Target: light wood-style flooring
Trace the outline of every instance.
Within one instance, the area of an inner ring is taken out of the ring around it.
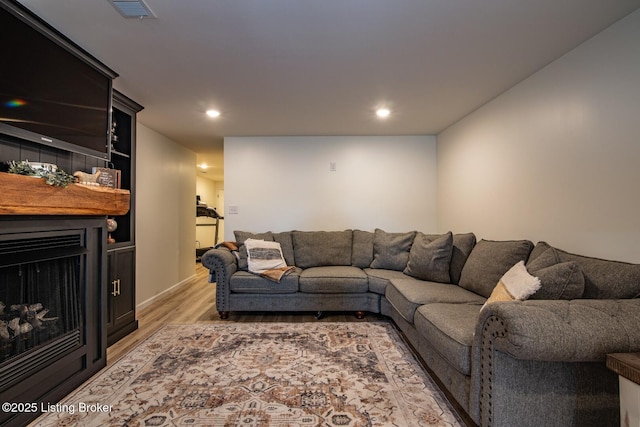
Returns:
[[[107,349],[107,365],[112,364],[142,341],[154,333],[165,324],[187,323],[204,323],[216,321],[221,321],[215,306],[215,284],[208,283],[208,270],[197,263],[195,277],[177,289],[162,296],[158,300],[138,311],[137,316],[139,328]],[[320,321],[345,322],[379,321],[386,318],[372,313],[367,313],[364,320],[358,320],[353,313],[326,313],[319,321],[315,317],[315,313],[273,313],[269,312],[249,313],[236,313],[232,312],[226,322],[315,322]]]

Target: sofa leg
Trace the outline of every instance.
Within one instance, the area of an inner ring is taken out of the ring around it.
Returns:
[[[364,319],[365,317],[365,312],[363,311],[358,311],[355,313],[355,317],[358,319]]]
[[[318,311],[315,316],[316,321],[317,320],[319,320],[324,316],[324,312],[322,311]]]
[[[227,311],[222,311],[218,313],[220,314],[219,315],[220,319],[224,320],[228,319],[229,315],[229,312]]]

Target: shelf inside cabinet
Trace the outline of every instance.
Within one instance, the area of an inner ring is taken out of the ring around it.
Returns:
[[[126,158],[130,158],[130,155],[125,153],[119,152],[121,151],[113,150],[112,148],[111,153],[113,155],[120,156]]]

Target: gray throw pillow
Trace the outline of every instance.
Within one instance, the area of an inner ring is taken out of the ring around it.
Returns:
[[[450,282],[454,284],[458,284],[460,280],[462,270],[468,258],[476,243],[476,236],[472,233],[467,233],[463,234],[453,234],[453,246],[450,267]]]
[[[428,235],[418,232],[415,237],[410,250],[407,266],[404,270],[405,274],[422,280],[445,283],[450,283],[450,264],[453,246],[453,236],[451,232],[445,234],[440,236],[436,235]]]
[[[533,243],[527,240],[509,241],[491,241],[482,239],[475,245],[468,258],[462,271],[459,286],[482,296],[488,299],[493,290],[502,276],[517,263],[520,261],[526,261],[533,247]]]
[[[541,282],[541,288],[531,296],[531,299],[548,299],[553,300],[560,299],[569,300],[581,298],[584,292],[585,284],[585,279],[582,269],[576,261],[563,262],[557,249],[544,244],[544,245],[539,244],[535,247],[545,247],[543,252],[536,254],[535,258],[529,260],[527,264],[527,270],[533,275],[539,278]]]
[[[368,268],[373,261],[374,253],[374,233],[368,231],[354,230],[353,235],[352,265],[361,268]]]
[[[235,238],[238,245],[238,253],[239,257],[238,262],[238,269],[244,271],[248,271],[248,256],[246,246],[245,248],[244,243],[248,238],[259,240],[274,241],[273,232],[256,233],[241,231],[234,231]]]
[[[410,249],[416,233],[414,231],[403,233],[388,233],[380,229],[375,229],[374,240],[374,258],[370,266],[372,268],[393,270],[400,271],[404,270],[408,262]]]
[[[579,264],[575,262],[565,262],[556,264],[542,269],[529,272],[541,281],[541,288],[529,298],[533,299],[559,300],[560,299],[569,300],[581,298],[584,292],[585,281],[583,272]]]

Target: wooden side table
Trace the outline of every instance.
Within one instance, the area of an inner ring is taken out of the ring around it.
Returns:
[[[619,375],[620,393],[620,404],[621,426],[626,427],[640,427],[640,353],[615,353],[607,355],[606,366],[611,370]]]

